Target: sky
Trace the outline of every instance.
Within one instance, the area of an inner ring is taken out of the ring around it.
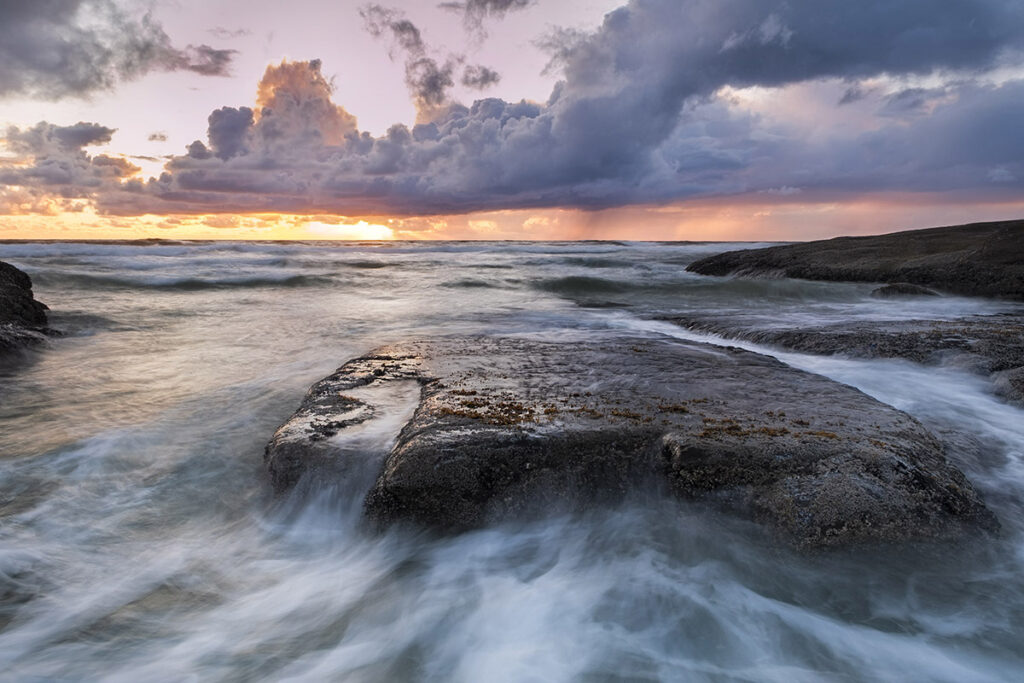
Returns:
[[[0,239],[148,238],[279,239],[519,239],[795,240],[1024,217],[1024,1],[1007,0],[510,0],[347,2],[343,0],[0,0]]]

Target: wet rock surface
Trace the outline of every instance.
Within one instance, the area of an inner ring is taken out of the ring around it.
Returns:
[[[0,261],[0,353],[36,344],[44,339],[47,328],[46,306],[33,298],[31,279],[27,274],[10,264]]]
[[[997,392],[1004,398],[1013,402],[1024,402],[1024,315],[1001,314],[949,320],[886,321],[836,324],[814,327],[754,329],[720,318],[671,316],[663,318],[691,330],[807,353],[865,358],[898,358],[924,364],[954,364],[991,377]]]
[[[327,481],[369,468],[376,478],[365,492],[364,512],[376,525],[411,522],[445,530],[460,530],[511,517],[540,515],[621,498],[635,492],[665,490],[683,498],[707,500],[725,509],[761,520],[798,546],[825,547],[860,542],[955,537],[970,529],[996,529],[998,524],[962,473],[946,461],[941,444],[914,419],[845,385],[789,367],[769,357],[736,349],[666,340],[634,339],[557,343],[521,339],[467,338],[409,343],[383,348],[350,362],[311,388],[298,412],[280,428],[266,448],[265,463],[278,492],[311,480]],[[415,411],[389,446],[372,451],[351,445],[372,422],[386,418],[389,403],[380,398],[386,386],[417,387]]]
[[[1024,220],[1018,220],[900,232],[881,236],[846,237],[758,249],[733,251],[702,259],[691,264],[686,270],[706,275],[723,276],[787,277],[813,280],[898,283],[911,284],[957,294],[1024,300]]]

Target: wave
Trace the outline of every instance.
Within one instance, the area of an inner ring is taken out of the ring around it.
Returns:
[[[137,258],[141,255],[163,257],[199,256],[219,253],[231,254],[287,255],[310,250],[323,251],[311,243],[299,242],[231,242],[143,240],[136,241],[18,242],[0,242],[0,259],[40,259],[70,257],[84,258],[95,257],[114,257]]]
[[[571,297],[595,294],[606,294],[625,293],[637,290],[639,286],[635,284],[619,280],[587,276],[568,276],[564,277],[553,278],[537,281],[534,286],[540,290]]]
[[[345,267],[357,269],[380,269],[394,267],[399,264],[380,261],[360,260],[355,261],[350,261],[340,262],[338,265]]]
[[[615,295],[684,296],[688,298],[698,298],[705,302],[756,301],[781,303],[790,302],[810,302],[840,304],[857,304],[865,300],[872,286],[853,283],[826,283],[797,280],[766,280],[735,278],[713,278],[677,271],[669,277],[655,278],[645,274],[638,274],[631,280],[584,276],[570,276],[538,280],[533,283],[534,288],[577,301],[603,300],[605,296]]]
[[[278,276],[256,275],[227,277],[165,276],[133,276],[97,275],[78,272],[51,272],[43,271],[32,273],[34,281],[45,286],[73,285],[79,287],[121,289],[145,289],[191,291],[222,289],[274,287],[313,287],[333,283],[334,279],[321,275],[282,274]]]
[[[441,286],[448,288],[481,289],[500,289],[501,285],[483,280],[466,278],[458,280],[444,282]]]
[[[567,265],[598,269],[613,268],[630,268],[635,267],[640,264],[629,260],[597,257],[583,257],[575,256],[559,259],[560,262]]]
[[[80,259],[89,263],[101,259],[123,259],[126,264],[142,257],[160,259],[164,257],[241,259],[242,256],[319,259],[325,255],[344,255],[343,260],[352,268],[379,268],[394,265],[393,255],[418,254],[449,258],[451,254],[489,254],[500,257],[525,255],[536,260],[532,265],[542,265],[565,258],[565,264],[586,267],[629,267],[650,251],[650,261],[676,258],[684,265],[702,256],[737,248],[747,248],[759,245],[730,243],[691,244],[655,247],[650,243],[627,243],[604,241],[495,242],[468,241],[334,242],[312,241],[198,241],[150,239],[110,241],[0,241],[0,259],[33,262],[52,259]],[[479,267],[503,267],[499,264],[479,264]],[[623,252],[628,250],[630,256],[623,259]]]

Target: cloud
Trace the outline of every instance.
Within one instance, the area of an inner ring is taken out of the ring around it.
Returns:
[[[58,210],[80,210],[81,206],[76,200],[95,197],[96,193],[138,172],[139,168],[124,158],[105,155],[90,155],[83,148],[109,143],[115,130],[95,123],[80,122],[69,126],[58,126],[44,122],[30,128],[20,129],[12,126],[7,129],[0,141],[14,158],[0,161],[0,214],[16,213],[31,207],[44,213],[51,213]]]
[[[188,70],[206,76],[223,76],[230,75],[230,69],[236,50],[228,49],[216,49],[204,44],[196,46],[189,46],[182,50],[178,50],[175,58],[169,58],[163,67],[168,70]]]
[[[586,31],[569,27],[556,27],[551,28],[533,41],[533,45],[549,56],[549,61],[541,73],[548,75],[558,72],[565,67],[570,59],[585,43],[592,35]]]
[[[177,188],[192,191],[242,189],[253,179],[268,192],[274,191],[269,183],[287,176],[295,179],[299,187],[309,187],[308,180],[302,178],[303,170],[315,168],[319,157],[358,135],[356,118],[331,100],[332,87],[322,74],[319,59],[306,62],[287,62],[268,66],[257,88],[257,105],[255,109],[247,107],[223,107],[211,113],[208,119],[207,142],[196,141],[189,145],[186,155],[172,159],[168,165]],[[162,179],[153,188],[168,182]],[[266,179],[257,180],[265,172]]]
[[[320,74],[320,62],[284,62],[266,70],[255,107],[222,107],[209,117],[207,139],[169,161],[165,174],[146,183],[109,178],[89,194],[100,210],[113,214],[266,212],[423,216],[516,208],[567,207],[590,209],[736,195],[783,198],[799,187],[802,199],[877,191],[1021,194],[1024,175],[1024,137],[1019,124],[1024,78],[991,80],[991,71],[1023,74],[1024,6],[1008,0],[949,0],[939,5],[924,0],[854,3],[837,0],[684,0],[635,0],[608,15],[598,31],[575,35],[560,48],[561,79],[545,103],[484,98],[466,107],[450,100],[445,83],[426,92],[443,92],[442,105],[412,128],[398,123],[378,138],[357,130],[355,119],[331,100],[331,87]],[[399,14],[375,6],[367,8],[368,24],[410,57],[426,49],[419,31]]]
[[[216,76],[227,75],[235,52],[202,45],[181,48],[174,46],[160,24],[150,14],[128,9],[114,0],[34,0],[23,2],[0,2],[0,96],[24,96],[54,100],[71,96],[83,96],[111,88],[120,81],[135,79],[152,70],[187,70],[203,75]]]
[[[6,147],[16,154],[40,156],[59,151],[77,151],[84,147],[109,143],[115,130],[96,123],[81,122],[68,126],[57,126],[44,122],[23,130],[13,126],[8,128],[4,139]]]
[[[268,168],[273,166],[275,160],[326,148],[343,142],[346,136],[357,131],[357,119],[330,99],[334,89],[321,73],[321,61],[285,62],[268,66],[257,88],[257,105],[255,109],[248,107],[221,107],[208,116],[207,143],[196,140],[188,146],[186,156],[172,161],[173,168],[190,168],[189,160],[200,161],[214,157],[223,161],[245,156],[260,157]]]
[[[320,60],[290,62],[284,60],[278,65],[267,66],[257,90],[257,112],[259,121],[253,130],[263,149],[272,149],[277,141],[284,141],[288,144],[317,145],[335,145],[341,143],[347,135],[356,131],[356,118],[331,100],[333,88],[322,74]]]
[[[208,33],[219,39],[235,39],[248,36],[253,33],[249,30],[244,28],[234,29],[234,30],[219,26],[207,30]]]
[[[493,70],[487,67],[479,65],[470,65],[465,68],[460,81],[464,86],[475,89],[482,90],[500,82],[500,74]]]
[[[444,9],[461,13],[466,27],[482,36],[484,20],[490,18],[502,18],[510,12],[522,10],[534,4],[536,0],[467,0],[460,2],[443,2],[438,5]]]
[[[390,39],[392,43],[392,59],[396,48],[405,54],[405,81],[413,98],[418,114],[418,122],[428,122],[445,114],[452,103],[449,92],[455,85],[455,71],[463,65],[460,81],[466,87],[481,90],[497,83],[501,76],[492,69],[479,65],[463,66],[466,56],[459,54],[450,54],[442,59],[431,55],[419,29],[399,11],[372,4],[360,8],[360,14],[368,31],[373,37]]]
[[[845,89],[841,98],[836,102],[840,105],[850,104],[861,100],[868,96],[871,93],[858,83],[854,83]]]
[[[390,38],[394,47],[405,53],[405,80],[421,118],[429,119],[448,102],[448,90],[455,85],[453,75],[456,65],[456,59],[450,57],[441,63],[427,54],[427,47],[418,28],[399,11],[378,5],[367,5],[359,9],[368,33],[377,38]]]
[[[254,122],[254,115],[253,110],[247,107],[236,108],[224,107],[211,113],[208,119],[208,137],[213,155],[223,160],[248,152],[246,142]]]

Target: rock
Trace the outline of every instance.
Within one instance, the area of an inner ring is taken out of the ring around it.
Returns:
[[[993,382],[995,393],[1006,400],[1019,406],[1024,406],[1024,364],[1022,366],[999,371],[993,373],[991,378]]]
[[[807,353],[865,358],[898,358],[924,364],[956,363],[964,368],[990,376],[998,394],[1013,402],[1024,402],[1024,388],[1016,371],[1024,372],[1024,315],[1001,314],[948,320],[883,321],[874,322],[844,323],[813,327],[751,329],[731,319],[671,316],[663,318],[691,330]]]
[[[23,347],[42,341],[47,328],[46,305],[34,300],[31,281],[28,275],[6,262],[0,262],[0,352]]]
[[[470,338],[400,344],[351,361],[311,388],[298,412],[278,430],[266,449],[265,462],[276,490],[287,490],[303,479],[331,479],[350,470],[371,467],[379,472],[365,497],[364,512],[378,526],[405,521],[445,530],[469,529],[505,518],[546,514],[619,499],[643,487],[666,489],[683,498],[708,500],[731,511],[761,520],[801,547],[837,546],[854,542],[956,537],[970,529],[997,530],[998,524],[961,472],[945,460],[941,444],[914,419],[847,386],[787,366],[771,358],[733,348],[644,339],[552,343],[521,339]],[[411,385],[419,386],[418,405],[390,448],[371,453],[350,446],[350,437],[385,415],[381,392],[387,384]]]
[[[882,282],[907,283],[957,294],[1024,300],[1024,220],[1018,220],[899,232],[880,236],[848,237],[756,249],[733,251],[702,259],[689,265],[686,270],[706,275],[769,276],[831,281]]]
[[[895,298],[906,297],[929,296],[936,296],[939,294],[933,290],[921,286],[908,283],[891,283],[871,291],[871,296],[878,298]]]

